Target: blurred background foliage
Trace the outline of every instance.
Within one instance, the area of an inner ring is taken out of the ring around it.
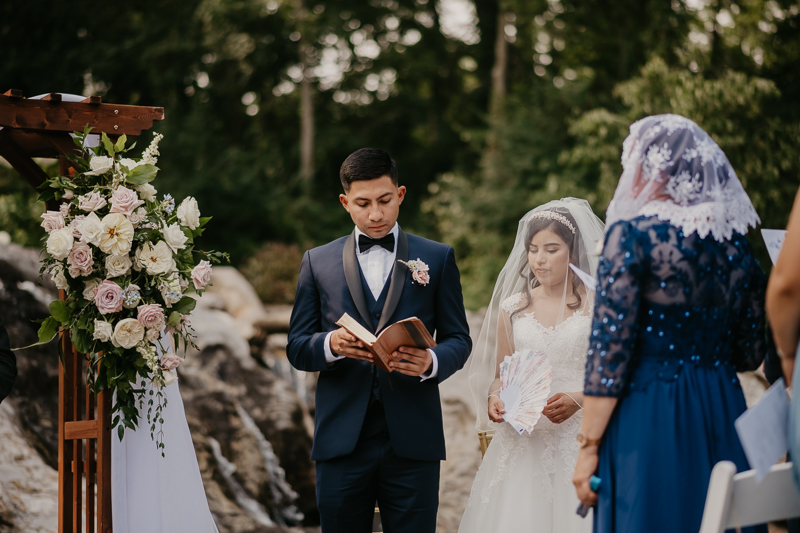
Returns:
[[[686,115],[709,132],[726,152],[761,216],[764,227],[784,228],[800,178],[800,2],[785,0],[201,0],[167,0],[93,4],[90,10],[66,2],[30,1],[0,3],[1,89],[22,89],[27,96],[54,91],[102,96],[106,102],[164,106],[167,118],[154,128],[164,135],[157,188],[178,197],[196,196],[204,215],[213,215],[203,247],[229,251],[268,302],[290,302],[302,251],[351,231],[352,223],[338,203],[338,167],[349,153],[366,145],[388,150],[397,161],[402,182],[410,189],[399,219],[405,229],[455,246],[468,308],[486,306],[496,276],[512,243],[520,216],[537,205],[562,196],[586,197],[602,219],[620,172],[621,145],[630,123],[649,114],[671,112]],[[22,244],[36,245],[42,236],[34,192],[8,168],[0,167],[0,227]],[[138,142],[141,150],[150,140],[149,132]]]

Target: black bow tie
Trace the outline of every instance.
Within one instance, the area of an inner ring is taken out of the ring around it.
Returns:
[[[379,246],[390,252],[394,251],[395,238],[393,233],[390,233],[383,237],[378,239],[371,238],[363,234],[359,235],[358,244],[360,252],[364,252],[375,246]]]

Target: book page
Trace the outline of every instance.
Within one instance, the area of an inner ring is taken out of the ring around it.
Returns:
[[[342,327],[362,341],[370,346],[374,345],[377,340],[375,336],[348,314],[345,312],[336,324]]]

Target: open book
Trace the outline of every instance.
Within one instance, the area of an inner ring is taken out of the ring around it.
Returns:
[[[389,367],[392,353],[402,346],[409,346],[424,349],[433,348],[437,345],[421,320],[416,317],[411,317],[397,322],[384,329],[377,337],[364,327],[346,312],[336,323],[360,340],[374,356],[373,363],[385,372],[393,372]]]

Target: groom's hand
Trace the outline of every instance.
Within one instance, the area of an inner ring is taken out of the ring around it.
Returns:
[[[340,356],[372,362],[373,356],[356,337],[347,332],[343,327],[334,331],[330,339],[330,345],[332,353]]]
[[[389,364],[390,369],[394,370],[406,375],[413,376],[420,376],[431,368],[433,363],[431,353],[426,349],[420,349],[415,347],[401,346],[398,350],[392,353],[392,360]]]

